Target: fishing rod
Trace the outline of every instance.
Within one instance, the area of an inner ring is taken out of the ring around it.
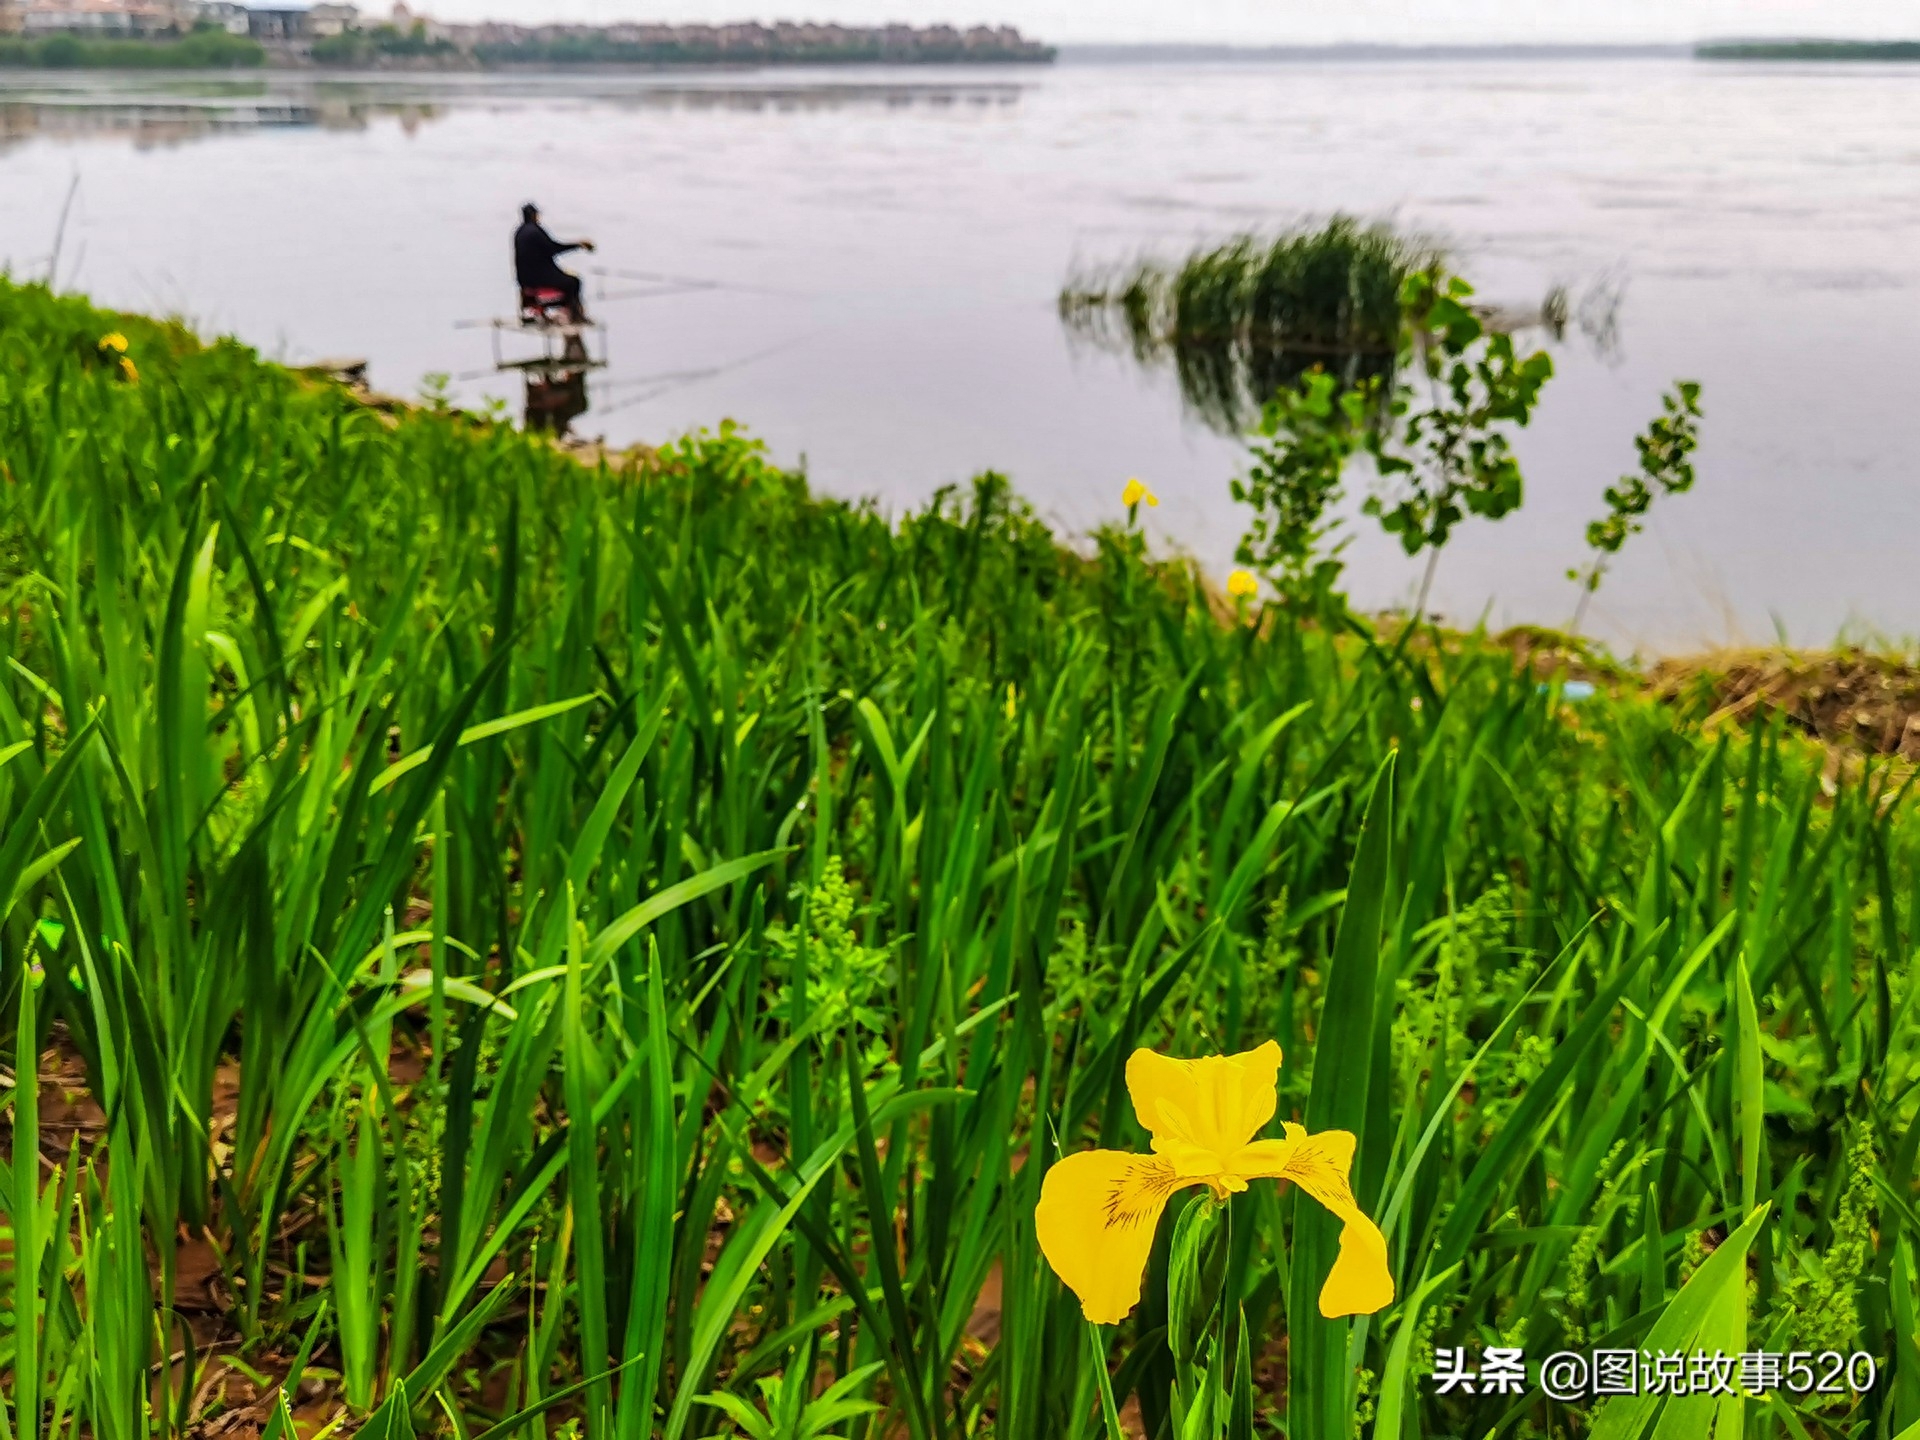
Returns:
[[[691,288],[714,289],[735,288],[724,282],[698,277],[693,277],[604,266],[583,267],[588,274],[619,279],[666,283]]]
[[[725,366],[680,370],[628,377],[604,379],[596,382],[598,388],[608,390],[620,387],[668,382],[672,383],[685,382],[689,383],[721,373]]]
[[[54,291],[59,263],[70,212],[81,182],[80,171],[75,167],[56,226],[51,254],[49,258],[45,283],[49,291]]]
[[[604,391],[619,387],[663,383],[670,389],[679,384],[691,383],[720,374],[729,367],[721,366],[692,370],[662,372],[646,375],[593,381],[594,389]],[[452,377],[454,383],[468,383],[506,372],[493,368],[460,373]],[[582,368],[563,361],[555,361],[550,366],[543,363],[525,367],[537,375],[543,370],[564,371]]]
[[[637,386],[654,386],[638,395],[624,396],[612,405],[595,411],[601,413],[624,409],[684,386],[719,376],[790,347],[806,337],[802,336],[720,365],[592,381],[592,389],[601,393]],[[452,377],[455,383],[468,383],[502,373],[494,368],[465,372]],[[556,362],[555,369],[569,368]]]
[[[810,331],[721,365],[698,371],[688,371],[666,374],[658,377],[662,382],[653,389],[621,398],[613,404],[596,409],[595,414],[601,417],[648,401],[676,389],[734,371],[800,344],[817,331]],[[614,385],[644,383],[653,378],[642,376],[623,381],[602,381],[598,387],[604,390]]]
[[[714,286],[678,285],[661,285],[651,289],[608,292],[603,288],[596,292],[594,299],[600,303],[614,303],[628,300],[700,293],[723,287]]]
[[[663,285],[647,290],[608,293],[603,290],[593,297],[596,303],[612,303],[630,300],[696,293],[703,291],[727,288],[714,283],[703,284]],[[465,319],[452,322],[451,329],[468,330],[507,327],[517,328],[515,322],[494,317],[485,319]]]
[[[661,271],[629,271],[614,265],[581,265],[588,275],[611,275],[614,280],[659,280],[668,284],[692,284],[708,290],[726,290],[728,283],[724,280],[713,280],[697,275],[667,275]]]
[[[603,282],[595,301],[609,303],[717,291],[802,298],[801,292],[692,276],[605,266],[581,267],[584,273]],[[499,326],[502,322],[495,318],[457,320],[451,325],[454,330],[484,329]],[[609,292],[603,283],[608,279],[640,282],[653,288]]]
[[[787,289],[707,278],[603,266],[583,267],[585,273],[598,277],[668,284],[692,290],[720,290],[734,292],[789,296],[797,296],[803,293]]]

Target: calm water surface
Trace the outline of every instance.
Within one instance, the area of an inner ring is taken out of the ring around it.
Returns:
[[[1616,643],[1655,651],[1736,639],[1828,642],[1841,630],[1920,634],[1920,422],[1911,352],[1920,326],[1920,67],[1744,67],[1643,60],[1337,62],[628,76],[191,79],[6,74],[0,78],[0,258],[19,275],[43,274],[67,189],[79,177],[58,279],[115,305],[177,312],[291,360],[364,355],[380,388],[409,393],[437,371],[466,399],[521,397],[492,367],[484,320],[512,307],[506,241],[522,200],[538,199],[554,231],[598,239],[592,287],[611,351],[578,430],[625,443],[738,417],[826,489],[903,509],[984,467],[1002,470],[1065,531],[1115,517],[1124,478],[1138,473],[1162,496],[1151,527],[1222,572],[1241,524],[1226,490],[1241,449],[1184,415],[1173,379],[1072,341],[1052,305],[1069,267],[1350,210],[1442,235],[1489,299],[1522,304],[1563,283],[1578,297],[1618,295],[1616,349],[1574,334],[1555,348],[1561,370],[1525,443],[1527,508],[1499,525],[1467,525],[1440,564],[1435,602],[1456,619],[1565,622],[1583,530],[1669,379],[1700,378],[1709,414],[1696,492],[1662,506],[1595,603],[1595,624]],[[1349,571],[1356,599],[1383,607],[1411,595],[1417,567],[1360,524]]]

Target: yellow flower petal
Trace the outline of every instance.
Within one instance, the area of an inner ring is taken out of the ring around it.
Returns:
[[[122,356],[119,363],[125,379],[130,383],[137,383],[139,378],[137,368],[130,357]]]
[[[124,354],[128,347],[128,341],[124,335],[116,331],[103,336],[98,343],[98,348]]]
[[[1136,477],[1129,479],[1123,491],[1122,499],[1124,505],[1130,508],[1144,501],[1149,507],[1158,507],[1158,497]]]
[[[1038,1242],[1051,1267],[1080,1300],[1085,1318],[1096,1323],[1117,1324],[1140,1300],[1143,1276],[1160,1216],[1172,1191],[1199,1180],[1179,1178],[1165,1159],[1096,1149],[1065,1157],[1047,1171],[1035,1215]]]
[[[1283,1055],[1277,1043],[1269,1040],[1255,1050],[1235,1055],[1176,1061],[1145,1049],[1136,1050],[1127,1065],[1127,1082],[1139,1122],[1152,1134],[1154,1151],[1173,1161],[1179,1174],[1199,1176],[1232,1172],[1231,1160],[1273,1117],[1277,1102],[1276,1082]]]
[[[1248,598],[1258,594],[1258,582],[1247,570],[1236,569],[1230,575],[1227,582],[1227,593],[1234,598]]]
[[[1392,1302],[1395,1292],[1385,1239],[1378,1226],[1358,1208],[1348,1183],[1356,1139],[1349,1131],[1328,1131],[1310,1135],[1299,1125],[1287,1124],[1284,1139],[1262,1141],[1245,1147],[1236,1159],[1235,1169],[1245,1177],[1271,1176],[1291,1180],[1343,1221],[1338,1256],[1321,1289],[1318,1308],[1326,1318],[1378,1312]]]

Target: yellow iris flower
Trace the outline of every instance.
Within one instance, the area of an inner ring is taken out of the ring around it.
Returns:
[[[1229,576],[1226,588],[1229,595],[1237,599],[1254,597],[1258,592],[1258,582],[1251,573],[1243,569],[1236,569]]]
[[[1088,1321],[1117,1324],[1138,1302],[1158,1219],[1174,1190],[1205,1183],[1218,1201],[1245,1189],[1253,1178],[1290,1179],[1344,1222],[1337,1257],[1319,1295],[1319,1309],[1326,1318],[1378,1312],[1395,1298],[1385,1238],[1353,1199],[1348,1178],[1356,1141],[1348,1131],[1309,1132],[1288,1122],[1281,1139],[1254,1139],[1275,1114],[1281,1048],[1270,1040],[1251,1052],[1189,1060],[1175,1060],[1145,1049],[1136,1050],[1127,1064],[1127,1081],[1137,1117],[1153,1138],[1151,1156],[1097,1149],[1064,1157],[1046,1173],[1035,1217],[1039,1243],[1051,1267],[1079,1298]]]
[[[129,383],[138,383],[139,376],[136,366],[130,357],[122,356],[119,362],[124,379]]]
[[[1136,477],[1129,479],[1123,491],[1122,499],[1125,506],[1131,508],[1144,501],[1149,507],[1157,507],[1159,502],[1156,495]]]
[[[111,351],[117,354],[123,354],[127,351],[129,343],[124,335],[116,331],[103,336],[98,343],[98,348],[104,351]]]

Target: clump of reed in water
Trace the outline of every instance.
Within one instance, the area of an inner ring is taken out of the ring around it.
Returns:
[[[1107,348],[1126,350],[1143,363],[1172,361],[1188,405],[1205,420],[1224,429],[1242,429],[1268,397],[1312,366],[1321,365],[1349,380],[1390,375],[1399,343],[1401,286],[1409,274],[1440,262],[1438,248],[1375,225],[1338,215],[1322,226],[1269,237],[1246,235],[1192,253],[1176,266],[1150,256],[1125,267],[1081,271],[1071,277],[1058,298],[1061,317],[1073,332]]]

